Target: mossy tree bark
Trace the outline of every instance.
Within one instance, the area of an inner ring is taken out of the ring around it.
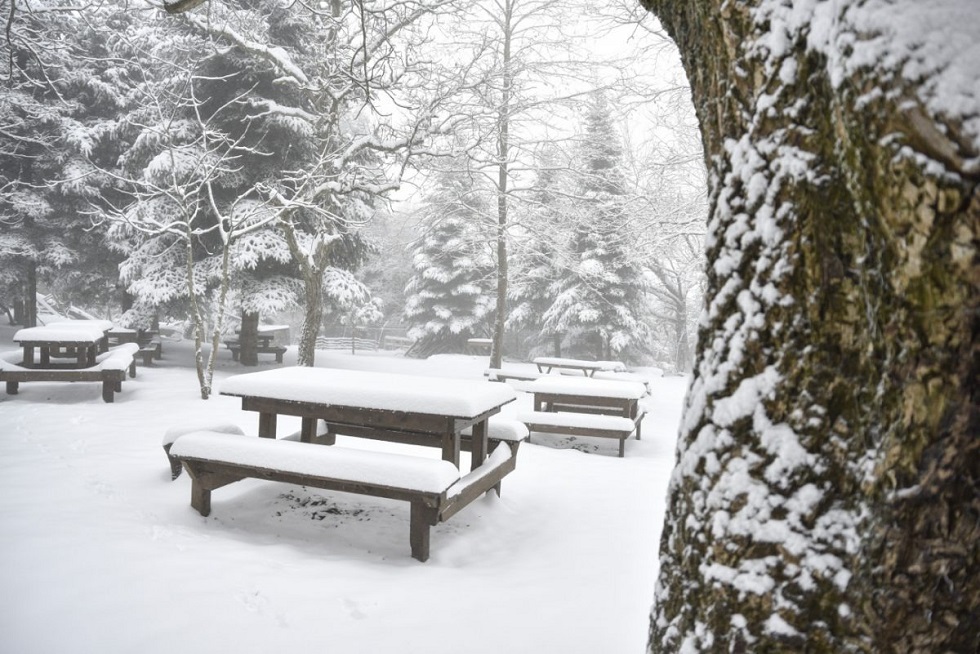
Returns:
[[[937,112],[925,99],[928,78],[901,74],[910,57],[868,59],[860,66],[828,60],[833,51],[813,44],[830,19],[844,60],[877,35],[867,30],[871,1],[796,5],[762,0],[641,0],[658,16],[679,47],[703,133],[710,188],[707,309],[671,481],[649,645],[650,652],[974,652],[980,650],[976,620],[980,612],[980,410],[978,406],[980,303],[977,237],[980,209],[978,140],[955,114]],[[966,1],[963,20],[980,20]]]

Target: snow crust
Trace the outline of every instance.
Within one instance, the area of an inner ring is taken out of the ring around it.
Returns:
[[[222,394],[260,397],[394,411],[472,418],[516,399],[516,392],[507,385],[493,382],[450,379],[371,372],[302,367],[287,367],[229,377],[218,386]]]
[[[200,431],[183,435],[174,442],[170,451],[171,456],[207,459],[274,470],[321,476],[347,481],[386,485],[391,487],[435,493],[443,492],[459,479],[459,471],[453,464],[446,461],[399,454],[358,450],[336,446],[327,446],[284,440],[253,438],[220,432]]]

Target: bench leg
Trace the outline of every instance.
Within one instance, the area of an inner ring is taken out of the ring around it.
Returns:
[[[136,362],[135,358],[134,358],[129,367],[129,375],[131,378],[135,378],[136,374]]]
[[[207,489],[199,482],[196,479],[192,481],[191,496],[191,506],[206,518],[210,513],[211,509],[211,491]]]
[[[428,509],[422,501],[412,501],[411,505],[410,528],[410,540],[412,557],[422,562],[427,561],[429,557],[430,541],[431,510]]]
[[[283,363],[283,353],[277,351],[275,354],[277,363]]]
[[[18,394],[19,382],[15,381],[6,381],[6,393],[10,395],[14,395]]]
[[[167,456],[171,468],[172,480],[174,480],[179,477],[182,471],[182,465],[179,459],[170,455],[170,449],[173,443],[167,443],[163,448]]]
[[[102,381],[102,396],[103,400],[107,403],[112,403],[114,398],[114,393],[117,382],[107,380]]]
[[[619,458],[623,458],[625,455],[625,442],[627,437],[621,438],[619,440]]]

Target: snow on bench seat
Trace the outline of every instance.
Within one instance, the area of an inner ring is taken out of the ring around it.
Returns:
[[[245,436],[243,430],[237,425],[230,423],[188,423],[170,427],[165,431],[162,441],[162,446],[167,456],[171,468],[172,480],[176,479],[181,473],[182,469],[179,459],[170,453],[172,444],[183,435],[195,432],[206,431]]]
[[[506,381],[510,379],[521,381],[533,381],[547,374],[533,371],[521,371],[505,370],[494,368],[488,368],[484,373],[490,381]]]
[[[493,416],[488,419],[488,428],[487,432],[489,441],[500,441],[512,443],[518,443],[524,440],[528,437],[528,429],[522,421],[498,416]],[[467,427],[461,432],[463,436],[472,436],[472,427]]]
[[[135,356],[139,350],[139,346],[135,343],[124,343],[110,349],[107,353],[98,355],[96,368],[100,367],[104,370],[130,370],[130,376],[135,376]]]
[[[519,419],[524,422],[530,431],[594,437],[616,438],[620,440],[619,456],[623,457],[625,453],[625,440],[636,431],[639,439],[639,423],[642,418],[642,414],[635,420],[620,416],[564,412],[548,412],[532,411],[519,414]]]
[[[321,446],[291,441],[256,438],[229,438],[228,434],[209,432],[193,432],[182,436],[173,443],[170,453],[179,458],[192,458],[225,462],[241,466],[287,471],[298,474],[440,494],[459,479],[459,470],[450,462],[399,454],[359,450],[334,446]]]
[[[446,520],[488,490],[499,487],[502,478],[514,469],[517,459],[508,443],[500,443],[484,464],[461,479],[457,468],[449,462],[430,458],[271,439],[243,438],[239,435],[209,431],[198,431],[179,435],[171,444],[170,454],[180,460],[192,479],[191,505],[206,517],[211,509],[210,495],[213,490],[248,477],[408,501],[411,505],[410,538],[412,556],[422,562],[429,558],[429,527]]]

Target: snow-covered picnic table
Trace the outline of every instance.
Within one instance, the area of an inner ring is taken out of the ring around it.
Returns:
[[[228,377],[220,386],[221,394],[242,397],[242,409],[259,412],[259,436],[275,439],[278,414],[302,417],[301,440],[308,442],[317,440],[317,420],[325,421],[332,432],[351,436],[438,447],[442,450],[442,458],[459,467],[462,432],[471,427],[472,469],[480,466],[487,457],[487,419],[516,398],[515,390],[505,385],[488,382],[309,367],[288,367]]]
[[[521,413],[519,417],[531,431],[540,431],[574,435],[614,438],[619,439],[619,456],[623,457],[625,453],[625,440],[635,432],[638,441],[641,436],[640,427],[644,414],[638,401],[647,394],[646,385],[636,382],[599,380],[591,378],[547,375],[525,384],[524,388],[533,394],[534,411]]]
[[[598,371],[611,371],[622,372],[626,370],[625,364],[617,361],[599,361],[563,358],[559,357],[536,357],[533,362],[541,373],[549,373],[553,370],[559,371],[563,370],[580,371],[586,376],[591,377]]]
[[[633,419],[638,415],[639,400],[646,395],[646,387],[640,382],[602,380],[578,377],[545,376],[527,383],[525,388],[534,394],[534,411],[549,411],[570,410],[582,413],[598,413],[621,416]]]
[[[77,323],[54,323],[49,325],[20,329],[14,335],[13,340],[23,347],[23,357],[20,365],[26,368],[72,367],[83,368],[95,366],[97,356],[105,338],[105,330],[99,325],[88,324],[85,320]],[[75,358],[75,364],[52,364],[51,358],[70,356]],[[39,355],[39,359],[35,360],[35,349]]]

